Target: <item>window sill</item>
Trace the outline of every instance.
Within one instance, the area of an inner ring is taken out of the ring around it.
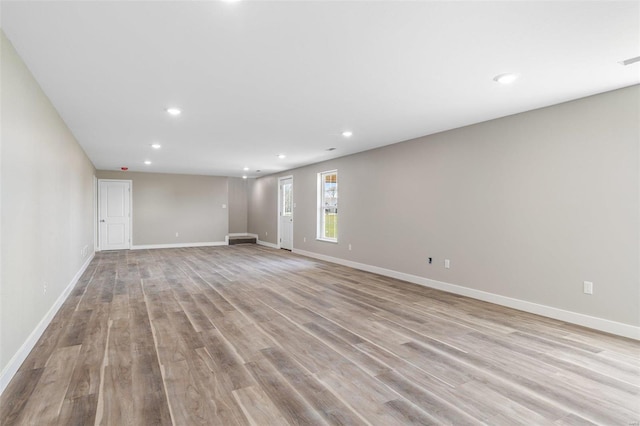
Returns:
[[[338,242],[338,240],[336,239],[330,239],[320,238],[316,238],[316,241],[318,241],[332,243],[337,244]]]

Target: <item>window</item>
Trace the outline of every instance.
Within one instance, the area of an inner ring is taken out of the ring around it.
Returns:
[[[281,211],[283,216],[292,216],[293,210],[293,195],[291,179],[282,184],[282,202]]]
[[[318,225],[318,239],[328,241],[337,242],[338,218],[338,180],[337,170],[333,170],[320,173],[318,173],[318,217],[317,221]]]

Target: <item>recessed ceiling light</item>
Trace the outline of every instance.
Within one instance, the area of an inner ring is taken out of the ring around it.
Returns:
[[[249,169],[249,167],[245,167],[244,166],[243,171],[248,171]]]
[[[503,84],[507,85],[512,83],[519,77],[518,74],[512,73],[506,73],[495,76],[493,80],[501,84]]]
[[[152,163],[151,161],[147,160],[143,162],[145,163],[143,164],[147,165],[151,165]]]
[[[161,145],[157,143],[155,143],[150,146],[154,149],[160,149],[161,147]]]
[[[166,109],[166,112],[173,116],[175,116],[180,115],[182,111],[178,108],[174,107],[171,107]]]
[[[354,134],[350,131],[344,131],[343,133],[342,131],[342,136],[347,137],[347,138],[352,136]]]
[[[284,154],[280,154],[277,156],[279,159],[283,159],[286,158],[286,155]]]
[[[331,147],[331,148],[326,149],[326,151],[332,151],[337,149],[335,147]]]
[[[243,179],[247,179],[247,175],[243,175],[242,177]]]

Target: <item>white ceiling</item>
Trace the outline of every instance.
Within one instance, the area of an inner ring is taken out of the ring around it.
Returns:
[[[623,67],[617,62],[640,55],[640,2],[524,1],[472,2],[402,1],[196,1],[2,1],[1,26],[98,170],[118,169],[124,165],[135,171],[241,176],[246,165],[253,177],[406,140],[412,138],[640,83],[640,63]],[[496,84],[492,77],[503,72],[517,72],[522,77],[509,87]],[[177,119],[164,112],[171,105],[184,109]],[[350,139],[340,136],[345,129],[355,132]],[[156,141],[163,147],[156,151],[149,146]]]

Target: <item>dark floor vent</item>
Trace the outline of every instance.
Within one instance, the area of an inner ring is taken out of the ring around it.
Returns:
[[[256,242],[256,237],[250,236],[230,236],[229,239],[229,245],[246,244],[255,244]]]

